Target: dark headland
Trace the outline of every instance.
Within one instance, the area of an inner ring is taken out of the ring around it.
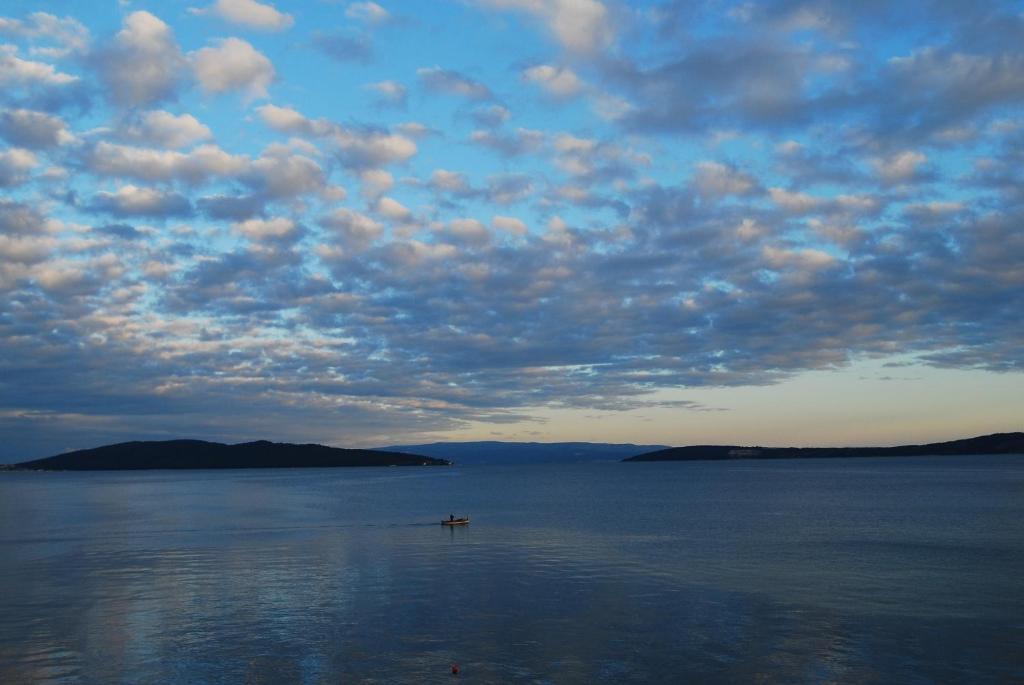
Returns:
[[[135,441],[69,452],[46,458],[14,464],[11,468],[18,470],[134,470],[157,469],[210,469],[397,466],[424,466],[449,465],[447,460],[405,453],[358,449],[343,449],[314,444],[295,444],[258,441],[232,445],[198,440],[171,440],[167,441]]]
[[[1024,454],[1024,432],[1000,433],[952,441],[919,445],[905,445],[889,447],[812,447],[808,448],[712,445],[677,447],[654,451],[630,457],[623,460],[629,462],[752,459],[778,459],[864,457],[901,457],[999,454]]]

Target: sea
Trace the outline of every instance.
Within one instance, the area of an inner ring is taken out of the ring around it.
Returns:
[[[921,458],[207,471],[0,473],[0,683],[305,683],[1024,683],[1024,455]],[[449,515],[472,517],[468,527],[440,526]]]

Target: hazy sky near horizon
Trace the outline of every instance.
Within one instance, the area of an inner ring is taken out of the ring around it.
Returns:
[[[619,2],[612,0],[472,0],[391,2],[211,0],[175,1],[0,2],[0,462],[132,439],[296,440],[364,446],[457,439],[802,445],[919,442],[1022,428],[1024,401],[1024,9],[1019,2],[783,0],[775,2]]]

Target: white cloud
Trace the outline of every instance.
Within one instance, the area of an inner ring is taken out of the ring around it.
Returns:
[[[595,151],[599,144],[597,140],[577,137],[570,134],[561,134],[555,139],[554,146],[559,153],[578,154],[589,154]]]
[[[260,3],[255,0],[218,0],[213,5],[206,9],[200,10],[189,10],[195,14],[214,14],[226,21],[244,26],[252,29],[270,31],[280,31],[290,28],[294,23],[293,16],[280,12],[271,4]]]
[[[36,84],[61,86],[79,81],[77,77],[57,71],[53,65],[35,61],[19,59],[16,55],[16,50],[15,46],[1,45],[0,50],[0,85],[7,86],[32,85]]]
[[[572,97],[578,94],[583,90],[584,84],[572,70],[567,67],[558,67],[550,65],[538,65],[526,69],[523,73],[523,79],[541,87],[554,97],[563,99]]]
[[[107,176],[137,178],[153,181],[181,180],[193,183],[203,182],[210,177],[223,177],[236,176],[248,170],[250,163],[248,157],[232,155],[214,145],[203,145],[187,153],[114,144],[102,141],[94,147],[87,161],[94,172]]]
[[[32,49],[31,53],[54,58],[62,57],[72,52],[81,52],[88,46],[90,35],[88,29],[77,20],[71,17],[60,17],[44,12],[32,12],[25,21],[0,17],[0,32],[37,40],[41,39],[56,42],[61,47],[37,47]]]
[[[464,174],[443,169],[436,169],[432,174],[429,182],[430,186],[438,190],[449,192],[465,192],[471,189],[468,179]]]
[[[464,242],[480,244],[488,241],[490,236],[487,228],[480,221],[470,218],[459,218],[449,222],[446,232],[449,236]]]
[[[522,220],[512,217],[496,215],[492,217],[491,224],[493,228],[511,233],[515,235],[525,235],[527,232],[527,226]]]
[[[271,103],[257,108],[257,112],[266,124],[277,131],[288,133],[299,133],[307,135],[322,136],[327,135],[335,128],[325,120],[310,120],[293,108],[276,106]]]
[[[425,243],[415,240],[390,242],[384,249],[385,262],[389,268],[409,268],[418,266],[426,262],[432,262],[452,258],[458,254],[458,250],[452,245],[444,243]]]
[[[152,188],[124,185],[114,193],[100,192],[96,194],[93,203],[96,208],[120,216],[176,216],[190,213],[190,204],[182,195],[168,191],[163,191]]]
[[[603,119],[610,121],[617,121],[623,119],[635,109],[631,103],[623,98],[605,93],[598,93],[593,95],[592,100],[592,107],[595,113]]]
[[[419,122],[412,121],[399,124],[394,127],[399,133],[414,139],[422,138],[428,135],[439,133],[435,130]]]
[[[417,75],[425,86],[431,90],[459,96],[474,100],[485,100],[491,98],[492,94],[489,88],[485,85],[460,73],[436,66],[434,67],[417,69]]]
[[[96,61],[100,75],[107,87],[108,96],[117,104],[128,106],[144,105],[173,97],[181,77],[185,62],[169,26],[157,17],[145,11],[135,11],[124,20],[124,28],[117,33],[111,45],[97,54]]]
[[[769,188],[769,193],[773,202],[788,212],[795,214],[806,214],[820,209],[826,202],[823,198],[815,197],[805,193],[789,191],[778,187]]]
[[[762,250],[762,256],[769,266],[775,269],[788,268],[807,270],[821,269],[835,264],[837,260],[832,256],[820,250],[810,249],[788,250],[765,246]]]
[[[346,248],[362,250],[379,237],[383,232],[383,227],[371,218],[363,214],[344,208],[340,208],[320,219],[320,225],[337,232]]]
[[[43,235],[11,236],[0,234],[0,262],[5,262],[7,266],[12,262],[27,264],[43,261],[50,255],[59,244],[55,238]],[[3,274],[4,268],[0,266],[0,284],[4,282]]]
[[[599,0],[475,0],[478,4],[495,9],[523,11],[540,20],[546,27],[567,50],[578,53],[590,54],[608,47],[614,39],[614,32],[607,8]]]
[[[139,125],[130,129],[128,137],[139,140],[148,144],[171,148],[179,148],[186,147],[200,141],[211,139],[212,135],[211,130],[190,114],[175,115],[166,111],[158,110],[148,112],[143,116]]]
[[[919,166],[928,160],[924,154],[913,151],[904,151],[885,158],[878,158],[873,161],[876,170],[883,181],[890,183],[896,183],[910,180],[916,175]]]
[[[234,90],[244,91],[249,98],[267,97],[266,90],[274,80],[275,72],[273,65],[268,58],[256,50],[246,41],[236,38],[226,38],[218,41],[216,47],[203,48],[191,54],[193,67],[200,84],[206,92],[217,93]]]
[[[400,222],[408,222],[412,217],[412,213],[409,209],[399,202],[390,197],[385,196],[378,199],[376,206],[377,213],[388,220]]]
[[[749,174],[741,171],[731,166],[716,162],[708,161],[701,161],[696,166],[696,172],[694,176],[694,184],[700,194],[705,197],[720,197],[730,195],[746,195],[757,188],[757,181]]]
[[[346,9],[345,13],[347,17],[357,20],[372,24],[380,24],[389,21],[391,17],[390,13],[383,7],[376,2],[356,2],[349,5]]]
[[[279,131],[318,137],[329,137],[338,147],[339,156],[346,165],[358,168],[372,168],[405,161],[415,155],[418,149],[414,141],[403,135],[376,130],[363,131],[351,130],[325,119],[310,120],[292,108],[265,105],[257,110],[266,124]]]
[[[403,135],[373,131],[369,132],[358,132],[339,128],[334,137],[341,150],[344,163],[357,167],[374,167],[403,162],[415,155],[418,149],[416,143]]]
[[[361,194],[367,198],[375,198],[383,194],[392,188],[394,184],[394,179],[390,173],[381,169],[368,169],[361,172],[360,177],[362,183]]]
[[[767,227],[750,218],[744,218],[735,230],[737,235],[741,240],[748,241],[757,239],[767,235],[769,231]]]
[[[502,125],[511,117],[511,113],[506,107],[497,104],[493,104],[488,106],[477,109],[472,114],[473,119],[482,126],[490,128],[496,128]]]
[[[408,89],[402,84],[398,82],[389,80],[371,84],[366,87],[377,93],[377,100],[379,104],[394,106],[403,106],[407,100]]]
[[[271,198],[291,197],[325,190],[326,175],[321,167],[313,160],[302,155],[294,154],[284,148],[270,148],[259,158],[252,162],[251,169],[243,179]]]
[[[269,219],[251,219],[233,224],[233,229],[238,233],[252,240],[280,239],[291,235],[296,231],[296,225],[293,219],[283,217],[277,217]]]
[[[28,174],[38,163],[36,156],[28,150],[16,148],[0,151],[0,187],[6,187],[20,184],[28,180]]]
[[[842,194],[835,197],[835,204],[837,208],[845,212],[856,213],[872,213],[878,210],[881,204],[877,197],[862,195]]]
[[[54,147],[72,142],[76,139],[68,130],[66,123],[58,117],[42,112],[24,109],[0,110],[0,136],[17,146],[27,147],[37,149]]]
[[[473,143],[487,147],[505,156],[512,157],[535,152],[544,144],[545,136],[544,131],[522,128],[517,128],[512,134],[508,135],[495,131],[479,130],[473,131],[468,139]]]

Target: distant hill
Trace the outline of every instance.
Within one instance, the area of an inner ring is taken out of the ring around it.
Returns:
[[[132,470],[155,469],[206,469],[387,466],[448,465],[447,461],[426,456],[374,450],[336,448],[314,444],[295,444],[260,441],[232,445],[196,440],[128,442],[70,452],[46,458],[14,464],[12,469],[51,470]]]
[[[384,447],[378,449],[450,459],[459,464],[469,465],[484,464],[529,464],[552,463],[576,463],[606,461],[620,461],[627,457],[665,448],[665,445],[643,445],[576,442],[549,443],[523,442],[481,441],[477,442],[440,442],[427,444]]]
[[[921,445],[906,445],[890,447],[799,448],[790,447],[776,448],[734,446],[693,446],[669,448],[641,454],[624,459],[624,461],[677,461],[700,460],[821,458],[850,457],[890,457],[1001,454],[1024,454],[1024,432],[1001,433],[959,440]]]

